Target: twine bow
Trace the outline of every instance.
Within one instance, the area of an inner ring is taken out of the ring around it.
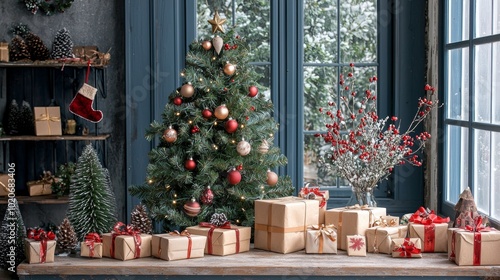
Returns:
[[[319,206],[321,208],[325,206],[326,204],[326,199],[324,193],[321,192],[318,187],[309,188],[309,184],[311,183],[307,183],[305,187],[301,189],[301,190],[299,193],[302,198],[309,199],[316,199],[317,197],[321,197],[321,200]]]
[[[135,251],[134,258],[139,258],[140,256],[141,249],[140,247],[142,242],[140,234],[140,232],[133,227],[129,225],[125,225],[125,224],[121,222],[117,222],[113,228],[112,237],[112,245],[110,249],[110,254],[113,259],[115,254],[114,255],[115,240],[116,236],[123,235],[129,235],[133,237],[135,245]]]
[[[192,243],[191,234],[186,230],[180,232],[176,230],[169,233],[169,234],[173,236],[184,236],[188,238],[187,258],[188,259],[190,259],[192,248]],[[160,243],[160,247],[158,253],[159,256],[161,253],[161,241]]]
[[[33,239],[40,242],[40,254],[39,252],[40,259],[40,263],[45,263],[46,261],[47,249],[47,241],[52,240],[54,240],[56,237],[55,233],[51,231],[47,232],[46,231],[40,228],[35,228],[33,229],[29,229],[27,233],[27,237],[31,239]]]
[[[94,232],[95,233],[88,233],[85,237],[84,239],[85,245],[89,247],[89,257],[93,257],[94,255],[95,243],[103,243],[99,234]]]
[[[333,242],[337,241],[336,240],[336,227],[333,225],[326,225],[326,227],[323,223],[322,225],[316,225],[310,226],[310,228],[317,231],[314,241],[315,241],[319,239],[318,252],[319,254],[323,254],[324,240],[327,239]]]
[[[420,207],[410,218],[409,221],[418,224],[427,225],[434,224],[447,223],[451,220],[450,219],[449,217],[444,218],[440,217],[435,214],[434,210],[425,209],[424,207]]]
[[[398,226],[398,224],[394,218],[390,219],[389,220],[380,218],[381,219],[377,219],[373,224],[373,226],[384,227],[394,227]]]
[[[403,244],[393,249],[394,252],[399,252],[399,256],[401,257],[410,258],[412,257],[412,254],[421,254],[421,249],[417,248],[413,242],[411,242],[409,238],[405,238]]]

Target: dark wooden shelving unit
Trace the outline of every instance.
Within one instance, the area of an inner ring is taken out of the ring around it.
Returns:
[[[101,134],[97,135],[85,135],[81,136],[77,135],[73,135],[51,136],[37,136],[27,135],[13,136],[5,135],[0,137],[0,141],[96,141],[105,140],[110,137],[110,134]]]
[[[19,204],[65,204],[69,202],[69,200],[68,196],[57,197],[54,195],[43,195],[41,196],[16,196],[16,200],[17,199]],[[0,204],[7,204],[8,200],[8,197],[1,197],[0,200]]]

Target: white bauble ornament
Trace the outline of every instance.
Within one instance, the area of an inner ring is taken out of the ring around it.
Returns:
[[[239,142],[236,148],[238,153],[242,156],[248,155],[249,154],[251,150],[251,146],[250,143],[249,143],[243,139],[243,140]]]

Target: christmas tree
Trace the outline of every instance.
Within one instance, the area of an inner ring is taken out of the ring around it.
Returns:
[[[162,221],[166,230],[194,225],[202,221],[208,221],[213,213],[224,213],[231,222],[239,225],[252,226],[254,219],[254,200],[287,196],[293,194],[293,187],[289,177],[278,177],[272,170],[287,163],[287,159],[273,143],[273,138],[278,126],[272,115],[273,103],[263,94],[258,94],[262,87],[258,84],[259,74],[249,64],[248,48],[244,39],[233,28],[226,33],[222,25],[225,21],[216,13],[211,23],[213,33],[221,32],[220,36],[216,34],[213,38],[205,38],[191,44],[186,59],[186,67],[181,74],[185,81],[184,85],[171,93],[162,115],[162,122],[154,121],[146,132],[146,138],[150,140],[160,137],[160,144],[150,152],[146,183],[128,188],[131,194],[140,198],[147,207],[155,221]]]
[[[111,189],[109,177],[107,169],[103,168],[94,149],[90,143],[84,149],[78,160],[74,175],[71,180],[69,199],[68,218],[77,233],[79,240],[82,240],[87,233],[94,232],[101,234],[111,231],[116,221],[116,204],[114,194]]]
[[[131,213],[131,226],[140,231],[141,233],[146,234],[152,234],[152,222],[147,213],[146,208],[143,204],[138,204]]]
[[[28,47],[25,42],[21,37],[16,35],[11,41],[11,42],[9,46],[9,60],[13,62],[15,61],[24,60],[29,60],[30,58],[30,54],[28,48]]]
[[[24,135],[33,135],[35,131],[34,122],[34,117],[33,112],[31,108],[31,106],[27,101],[23,101],[20,109],[19,116],[18,115],[19,122],[18,126],[19,134]]]
[[[26,230],[18,204],[17,199],[13,198],[9,198],[6,212],[3,220],[1,224],[0,235],[0,267],[11,272],[15,272],[15,267],[25,260],[24,241],[26,237]]]
[[[31,60],[35,61],[38,60],[43,61],[41,60],[46,60],[50,58],[50,52],[46,45],[43,42],[40,37],[30,32],[24,37],[25,41],[31,56]]]
[[[70,251],[75,248],[78,244],[78,238],[76,233],[68,218],[64,218],[61,224],[58,228],[57,235],[57,247],[62,250],[66,251]]]
[[[58,31],[54,39],[52,49],[51,57],[55,59],[65,58],[69,58],[73,56],[73,43],[70,35],[68,29],[64,28]]]

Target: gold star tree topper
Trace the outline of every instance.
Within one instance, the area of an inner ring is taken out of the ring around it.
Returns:
[[[216,33],[217,31],[218,30],[224,33],[224,29],[222,25],[226,22],[226,19],[224,18],[220,18],[218,12],[219,11],[216,11],[212,20],[208,20],[208,21],[212,26],[212,33]]]

